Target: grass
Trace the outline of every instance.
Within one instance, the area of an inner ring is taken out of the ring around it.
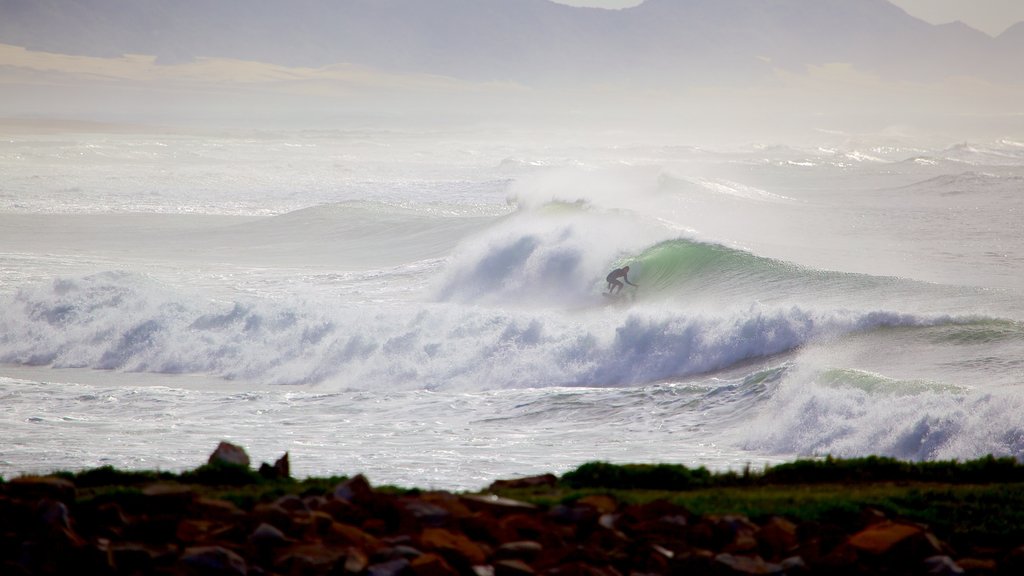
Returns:
[[[691,469],[680,465],[617,465],[601,462],[589,462],[561,476],[556,486],[501,490],[502,496],[547,506],[572,502],[590,494],[609,494],[621,502],[638,504],[664,499],[683,506],[696,515],[741,514],[756,520],[779,515],[797,522],[854,523],[865,509],[877,509],[892,517],[927,524],[937,535],[955,545],[980,541],[992,545],[1010,545],[1024,541],[1024,465],[1011,458],[986,457],[970,461],[906,462],[880,457],[841,459],[802,460],[753,471],[713,473],[704,468]],[[80,503],[141,494],[143,486],[156,482],[173,482],[191,485],[202,496],[229,500],[245,510],[287,494],[328,494],[346,477],[266,479],[250,468],[216,463],[178,474],[153,471],[120,471],[108,466],[75,473],[61,472],[54,474],[76,483]],[[416,493],[416,489],[376,487],[379,492]]]
[[[937,535],[955,545],[978,542],[995,545],[1012,545],[1024,541],[1024,466],[1014,459],[987,457],[970,461],[904,462],[889,458],[871,457],[845,460],[830,458],[798,461],[774,466],[761,471],[713,473],[703,468],[691,469],[677,465],[616,465],[600,462],[587,463],[563,475],[557,488],[507,491],[501,495],[542,504],[570,503],[589,494],[608,494],[623,502],[640,503],[663,499],[683,506],[695,514],[741,514],[756,520],[779,515],[798,522],[854,523],[866,509],[879,509],[889,517],[927,524]]]

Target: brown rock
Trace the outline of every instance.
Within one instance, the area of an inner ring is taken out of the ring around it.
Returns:
[[[371,552],[383,547],[383,543],[379,539],[357,527],[336,522],[330,525],[329,530],[322,536],[323,542],[334,545],[342,544],[356,547],[363,550]]]
[[[758,547],[757,535],[760,528],[745,517],[733,515],[727,515],[718,519],[714,524],[715,547],[726,552],[735,553],[755,553]]]
[[[175,534],[176,540],[185,545],[197,545],[208,541],[211,533],[224,526],[214,521],[198,519],[183,519],[177,526]]]
[[[886,521],[872,525],[850,537],[849,544],[856,550],[877,556],[889,552],[894,546],[910,538],[923,534],[924,530],[918,526],[898,523],[890,521]]]
[[[275,503],[263,503],[255,506],[249,516],[254,522],[266,523],[274,526],[286,533],[291,533],[296,527],[296,523],[293,515],[283,508]]]
[[[266,463],[261,463],[258,473],[265,478],[272,479],[279,479],[290,478],[290,464],[288,451],[283,456],[276,461],[272,467]]]
[[[998,570],[998,563],[993,559],[967,558],[963,558],[956,561],[959,565],[967,574],[980,575],[996,574]]]
[[[557,483],[557,477],[552,474],[541,475],[514,479],[502,480],[498,480],[492,483],[488,489],[490,491],[495,491],[513,489],[535,488],[542,487],[554,487]]]
[[[426,528],[419,537],[420,548],[429,551],[434,551],[439,553],[449,560],[456,559],[462,560],[461,564],[472,566],[485,564],[487,556],[487,550],[483,547],[462,534],[441,528]]]
[[[173,483],[157,483],[147,486],[143,489],[142,512],[150,514],[167,514],[180,515],[190,508],[197,497],[195,491],[189,487]]]
[[[960,575],[965,573],[964,569],[956,563],[953,559],[948,556],[942,555],[939,555],[926,558],[923,562],[925,574],[940,576],[951,576]]]
[[[371,565],[366,568],[366,576],[399,576],[406,573],[411,569],[411,565],[410,561],[404,558],[399,558]]]
[[[501,518],[498,522],[499,541],[505,542],[529,540],[534,540],[539,542],[548,541],[559,532],[554,527],[545,524],[540,516],[524,514],[514,514]]]
[[[259,549],[264,549],[287,545],[291,542],[291,539],[287,538],[283,532],[270,524],[262,523],[252,532],[248,538],[248,542]]]
[[[530,566],[521,560],[515,559],[505,559],[494,562],[493,565],[495,576],[530,576],[536,573]]]
[[[507,542],[499,546],[495,552],[495,558],[500,559],[518,559],[526,561],[532,561],[539,557],[543,550],[543,546],[539,542],[533,541],[516,541],[512,542]]]
[[[921,559],[944,554],[943,547],[936,537],[917,525],[887,521],[873,525],[850,537],[848,541],[849,545],[860,553],[870,556],[897,555],[909,558]]]
[[[245,450],[241,447],[227,442],[221,441],[215,450],[208,459],[208,464],[227,464],[246,467],[250,467],[250,460],[248,455]]]
[[[799,541],[797,534],[797,525],[780,517],[773,517],[760,527],[757,533],[757,538],[762,555],[774,559],[779,559],[787,557],[798,547]]]
[[[120,574],[150,573],[155,566],[173,563],[177,556],[178,550],[176,546],[169,544],[149,545],[131,542],[123,542],[108,545],[107,550],[110,565]]]
[[[365,476],[359,474],[337,485],[334,491],[334,498],[351,503],[356,503],[360,501],[365,501],[371,498],[373,494],[373,490]]]
[[[27,476],[13,479],[2,486],[3,491],[15,498],[28,499],[48,498],[67,503],[74,503],[76,496],[76,486],[71,482],[62,478],[52,477]]]
[[[197,498],[191,505],[189,512],[193,516],[207,519],[225,521],[232,521],[239,520],[245,516],[245,513],[233,503],[225,500],[206,498]]]
[[[347,562],[348,550],[341,548],[319,544],[300,543],[287,546],[279,549],[273,565],[276,572],[286,574],[322,574],[327,573],[342,562]]]
[[[507,498],[491,495],[478,496],[474,495],[462,496],[462,500],[469,509],[473,510],[486,512],[497,516],[530,511],[536,511],[537,507],[531,504]]]
[[[723,553],[715,556],[715,563],[723,574],[747,575],[780,575],[784,573],[781,565],[765,562],[760,556],[746,556]]]
[[[413,573],[417,576],[457,576],[458,572],[453,568],[439,555],[429,553],[418,556],[410,561],[410,567]]]
[[[211,574],[232,574],[243,576],[247,575],[247,565],[244,559],[236,553],[220,546],[204,546],[185,549],[178,562],[193,573],[206,575]]]

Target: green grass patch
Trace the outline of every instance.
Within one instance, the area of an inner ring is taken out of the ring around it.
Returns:
[[[931,482],[957,484],[1024,483],[1024,465],[1012,458],[997,458],[990,456],[970,461],[905,462],[890,458],[873,456],[853,459],[837,459],[830,457],[818,460],[800,460],[768,467],[759,472],[747,469],[740,473],[730,471],[713,473],[702,467],[693,470],[682,465],[664,464],[642,465],[633,464],[617,465],[602,462],[590,462],[562,475],[560,483],[571,488],[598,487],[620,489],[669,490],[687,490],[718,487],[750,487],[778,485],[837,483],[852,484],[887,482]]]

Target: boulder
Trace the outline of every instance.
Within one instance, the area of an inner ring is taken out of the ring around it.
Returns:
[[[201,546],[197,547],[186,548],[179,560],[180,564],[192,573],[203,574],[217,574],[247,576],[247,565],[244,559],[236,553],[220,546]]]
[[[495,576],[531,576],[536,573],[530,566],[521,560],[515,559],[496,560],[493,565]]]
[[[473,566],[484,564],[488,554],[486,549],[463,534],[440,528],[426,528],[420,536],[420,548],[424,550],[435,551],[449,560],[462,560],[458,564]]]
[[[528,561],[532,561],[539,557],[544,548],[539,542],[533,541],[514,541],[504,543],[499,546],[495,552],[495,557],[499,559],[518,559]]]
[[[13,497],[25,499],[48,498],[67,503],[74,503],[76,496],[76,487],[71,481],[55,477],[45,477],[28,476],[13,479],[5,484],[0,485],[5,492]]]
[[[875,557],[890,555],[899,556],[906,559],[923,559],[927,557],[945,555],[943,547],[936,537],[928,532],[922,527],[917,525],[890,521],[885,521],[870,526],[849,538],[848,544],[860,554]]]
[[[762,555],[769,558],[779,559],[788,557],[798,547],[799,543],[796,524],[780,517],[772,517],[762,525],[757,533],[757,537]]]
[[[531,488],[546,487],[554,487],[557,483],[557,477],[553,474],[545,474],[541,475],[515,479],[501,480],[494,481],[487,489],[492,492],[503,490]]]
[[[929,557],[924,560],[924,573],[929,575],[940,576],[953,576],[965,574],[965,570],[960,566],[949,556],[940,555]]]
[[[376,564],[372,564],[366,568],[365,576],[399,576],[406,573],[411,567],[411,563],[406,558],[399,558]]]
[[[441,556],[434,554],[423,554],[410,561],[411,572],[417,576],[457,576],[458,572],[447,563]]]
[[[222,464],[227,464],[241,466],[247,468],[250,466],[250,460],[248,455],[245,450],[241,447],[227,442],[221,441],[215,450],[210,456],[207,463],[211,465]]]
[[[283,479],[290,478],[290,464],[288,451],[283,456],[276,461],[272,466],[266,463],[261,463],[258,473],[265,478],[272,479]]]
[[[722,553],[715,556],[715,563],[721,573],[733,575],[783,575],[784,571],[781,565],[777,564],[768,563],[758,556],[749,556],[737,555],[726,553]]]
[[[371,499],[373,495],[373,489],[364,475],[359,474],[337,485],[334,490],[334,497],[345,502],[354,503]]]

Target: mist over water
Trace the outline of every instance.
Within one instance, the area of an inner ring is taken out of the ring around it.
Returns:
[[[880,134],[796,147],[757,142],[740,146],[621,145],[609,138],[555,144],[479,130],[456,133],[367,131],[199,135],[67,133],[13,136],[0,145],[0,270],[1,424],[12,440],[0,453],[0,475],[100,465],[181,469],[197,465],[220,439],[235,440],[266,461],[288,450],[299,474],[367,473],[374,482],[475,489],[498,477],[565,470],[590,460],[676,462],[727,469],[799,456],[885,454],[917,459],[1023,454],[1024,434],[1018,421],[1024,337],[1024,239],[1019,225],[1024,146],[1015,138],[929,146]],[[607,271],[627,264],[634,284],[617,300],[603,296]]]

